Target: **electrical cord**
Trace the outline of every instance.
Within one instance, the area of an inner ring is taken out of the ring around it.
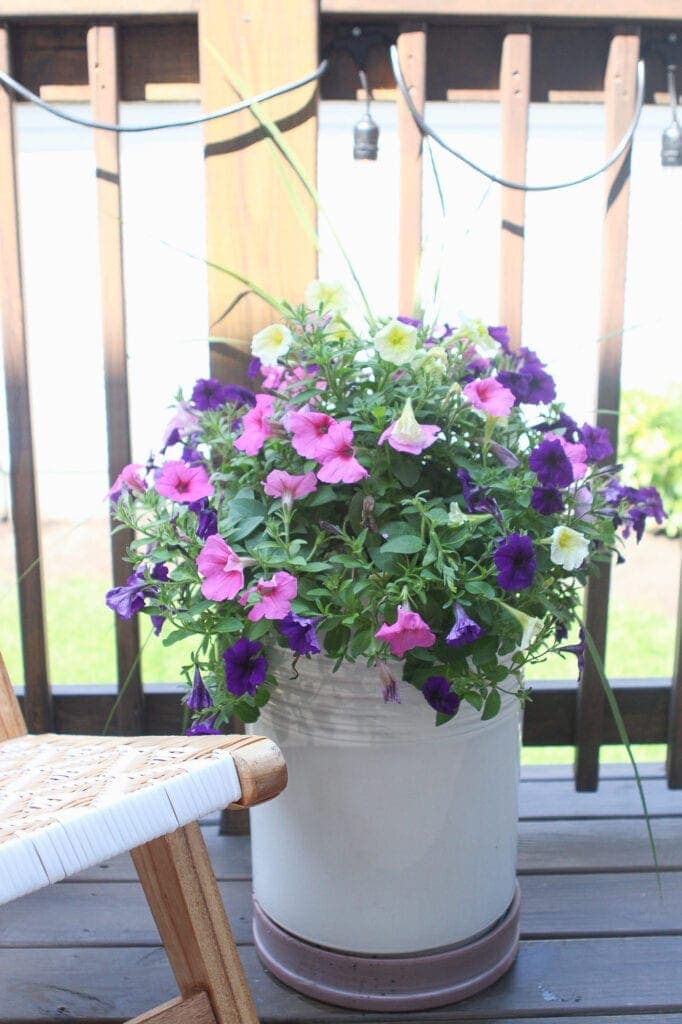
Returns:
[[[81,126],[120,133],[131,132],[136,133],[189,126],[203,123],[230,115],[248,108],[257,103],[261,103],[300,88],[322,77],[330,64],[326,57],[315,71],[297,80],[269,90],[251,98],[246,99],[227,107],[191,118],[148,125],[120,125],[96,121],[70,114],[46,102],[0,69],[0,83],[14,91],[18,95],[31,102],[56,117]]]
[[[507,188],[527,192],[536,192],[556,190],[571,187],[588,181],[601,174],[617,161],[630,145],[641,115],[644,97],[645,65],[643,60],[638,60],[637,71],[637,87],[634,116],[628,129],[607,161],[591,172],[578,178],[556,183],[533,185],[510,181],[488,171],[447,143],[426,123],[414,105],[402,73],[396,46],[391,44],[390,51],[391,65],[396,82],[415,122],[424,136],[431,138],[445,150],[491,181]]]

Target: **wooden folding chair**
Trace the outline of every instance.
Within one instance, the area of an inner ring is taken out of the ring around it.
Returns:
[[[129,1024],[257,1024],[257,1015],[238,955],[205,844],[197,819],[227,806],[249,807],[275,797],[286,785],[286,767],[280,751],[269,739],[253,736],[214,736],[118,738],[62,735],[29,735],[0,655],[0,904],[72,875],[117,854],[129,850],[179,987],[180,997],[136,1018]]]

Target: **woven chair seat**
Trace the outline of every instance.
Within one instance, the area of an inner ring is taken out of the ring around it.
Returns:
[[[242,787],[233,755],[253,743],[268,742],[256,737],[220,736],[107,738],[45,734],[25,735],[0,743],[0,904],[93,866],[234,803],[242,798]]]

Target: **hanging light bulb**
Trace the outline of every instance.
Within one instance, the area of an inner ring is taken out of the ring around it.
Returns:
[[[676,66],[670,63],[667,67],[667,76],[669,97],[672,115],[671,123],[663,130],[661,144],[661,166],[682,166],[682,129],[677,117],[677,91],[675,75]]]
[[[377,160],[378,151],[379,127],[370,115],[370,95],[367,78],[364,70],[360,69],[359,73],[360,79],[365,95],[366,108],[365,112],[354,126],[353,136],[354,142],[353,155],[355,160]]]

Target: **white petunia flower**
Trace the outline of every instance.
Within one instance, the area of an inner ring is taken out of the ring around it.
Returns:
[[[513,616],[520,625],[522,629],[522,637],[519,646],[519,650],[524,651],[528,648],[541,629],[543,624],[541,619],[530,616],[522,611],[503,602],[499,602],[506,611]]]
[[[347,291],[340,282],[326,282],[319,280],[314,280],[307,288],[305,294],[305,303],[310,309],[318,310],[321,306],[323,311],[342,312],[347,308],[349,300]]]
[[[552,533],[550,555],[551,561],[567,570],[574,570],[580,568],[588,554],[589,548],[588,542],[584,535],[566,526],[557,526]]]
[[[383,359],[395,365],[402,365],[411,361],[415,354],[417,342],[417,331],[415,327],[403,323],[394,319],[381,329],[374,337],[374,344],[378,352]]]
[[[263,329],[252,338],[252,354],[261,360],[262,364],[266,366],[274,366],[280,357],[286,354],[291,346],[293,337],[289,328],[282,324],[273,324]]]

